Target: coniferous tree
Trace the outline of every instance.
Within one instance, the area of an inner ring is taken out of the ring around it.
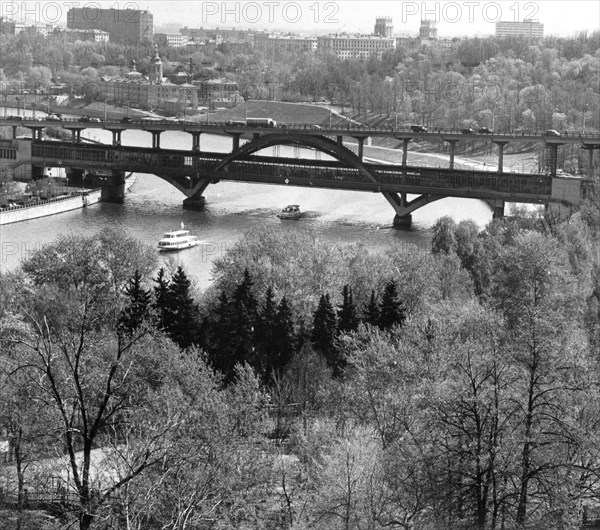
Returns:
[[[121,312],[119,319],[119,328],[127,333],[132,333],[138,329],[144,321],[148,320],[150,316],[151,300],[151,296],[148,290],[143,289],[141,284],[142,276],[137,269],[125,289],[125,293],[129,300],[127,305]]]
[[[208,327],[206,346],[210,360],[214,368],[222,373],[228,379],[233,377],[234,367],[237,361],[234,356],[235,337],[231,304],[227,294],[223,291],[219,296],[218,303],[212,312]]]
[[[334,371],[335,374],[338,369],[338,355],[335,346],[335,340],[337,333],[337,329],[336,316],[328,294],[322,294],[318,306],[313,315],[313,328],[311,338],[316,351],[322,355],[328,364]]]
[[[154,293],[154,302],[153,307],[156,318],[156,325],[159,330],[165,330],[167,316],[169,284],[169,280],[167,278],[165,269],[161,267],[157,274],[157,277],[153,280],[156,284],[153,289]]]
[[[256,361],[254,367],[262,376],[264,383],[268,381],[273,364],[277,355],[277,346],[275,342],[277,308],[272,287],[269,286],[266,292],[263,305],[258,315],[258,319],[254,334],[256,346]]]
[[[295,350],[296,344],[296,339],[294,331],[293,314],[285,296],[281,300],[277,309],[274,342],[277,354],[272,367],[273,371],[281,372],[289,363]]]
[[[395,325],[400,325],[401,327],[406,319],[406,314],[403,302],[399,300],[395,281],[392,279],[386,286],[382,297],[379,321],[379,327],[385,330],[389,329]]]
[[[255,329],[258,319],[258,303],[253,293],[252,288],[254,283],[248,270],[245,268],[243,280],[235,289],[232,300],[232,311],[234,338],[234,357],[241,363],[246,362],[252,365],[256,365],[256,348],[254,339]]]
[[[348,332],[356,330],[358,327],[359,321],[355,305],[354,306],[352,291],[348,285],[344,285],[342,292],[343,298],[342,305],[338,306],[338,332]]]
[[[365,323],[378,327],[380,323],[380,317],[379,304],[374,290],[372,290],[370,300],[364,310],[363,319]]]
[[[165,329],[172,340],[184,349],[189,347],[196,343],[198,338],[199,316],[198,308],[193,299],[190,292],[191,288],[191,283],[182,267],[180,265],[168,284]]]

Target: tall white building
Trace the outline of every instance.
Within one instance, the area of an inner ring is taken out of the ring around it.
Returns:
[[[517,36],[531,38],[543,38],[543,25],[537,20],[532,19],[521,22],[501,21],[496,23],[496,31],[495,33],[496,37]]]

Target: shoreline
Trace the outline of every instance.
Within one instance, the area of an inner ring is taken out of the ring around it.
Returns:
[[[101,188],[95,189],[88,189],[69,196],[58,197],[39,202],[35,204],[13,207],[5,209],[0,209],[0,226],[26,221],[59,214],[78,209],[82,209],[101,202]],[[138,178],[132,174],[126,178],[125,185],[125,191],[128,192]]]

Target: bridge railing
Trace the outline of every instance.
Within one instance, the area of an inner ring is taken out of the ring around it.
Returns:
[[[254,125],[247,125],[225,121],[194,121],[175,119],[134,118],[132,122],[126,122],[111,119],[94,122],[85,121],[80,118],[63,118],[59,120],[46,120],[42,118],[24,117],[18,117],[23,121],[38,121],[46,125],[75,124],[83,126],[94,124],[104,127],[114,126],[126,129],[128,125],[137,126],[157,126],[164,125],[170,128],[213,128],[263,130],[272,132],[289,130],[300,131],[310,131],[316,134],[324,134],[330,131],[367,132],[371,131],[376,132],[410,134],[422,136],[443,134],[450,135],[461,135],[466,139],[471,136],[483,139],[497,136],[518,138],[524,136],[533,136],[545,139],[545,131],[541,130],[507,131],[494,131],[490,133],[463,134],[461,129],[431,128],[427,131],[419,132],[412,131],[409,126],[380,126],[355,123],[335,124],[331,128],[324,126],[317,126],[311,123],[279,123],[277,127],[258,127]],[[600,137],[598,133],[584,133],[576,131],[562,131],[560,137],[588,139],[596,139]],[[7,119],[0,117],[0,121]]]

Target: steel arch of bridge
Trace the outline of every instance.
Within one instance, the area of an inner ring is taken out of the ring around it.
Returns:
[[[236,160],[242,160],[254,153],[266,148],[281,145],[290,145],[313,148],[331,156],[337,160],[346,164],[350,167],[358,170],[365,178],[374,183],[380,183],[375,174],[367,168],[359,157],[349,149],[337,142],[323,136],[316,136],[287,133],[269,133],[254,139],[235,150],[224,158],[215,169],[216,172],[223,170],[227,165]],[[423,195],[410,202],[406,201],[406,194],[403,193],[401,198],[396,192],[382,191],[383,195],[395,210],[398,216],[406,216],[418,208],[443,197],[436,195]]]

